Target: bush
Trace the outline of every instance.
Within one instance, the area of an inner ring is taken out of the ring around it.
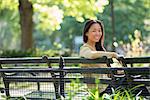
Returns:
[[[36,49],[32,50],[29,50],[25,51],[19,50],[1,50],[0,53],[0,57],[2,58],[6,57],[4,58],[9,57],[13,57],[11,58],[20,57],[40,57],[44,55],[46,55],[50,57],[62,56],[66,57],[71,55],[69,50],[67,49],[59,50],[55,50],[49,49],[51,50],[45,50]]]
[[[16,50],[2,50],[4,51],[0,51],[0,57],[29,57],[33,55],[33,51],[31,50],[26,51]]]

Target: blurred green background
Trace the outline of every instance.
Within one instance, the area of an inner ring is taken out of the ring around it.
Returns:
[[[0,0],[0,57],[14,57],[37,56],[47,55],[50,56],[60,56],[58,55],[67,56],[78,56],[79,50],[83,42],[82,39],[82,31],[85,21],[89,19],[97,19],[103,21],[105,29],[105,46],[108,51],[115,51],[126,56],[132,57],[137,56],[150,56],[150,0]],[[140,33],[141,34],[138,38],[136,33]],[[135,49],[138,48],[139,50]]]

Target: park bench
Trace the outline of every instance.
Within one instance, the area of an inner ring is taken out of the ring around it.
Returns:
[[[53,64],[57,64],[55,65],[59,66],[59,57],[53,57],[49,59],[48,60],[40,57],[41,58],[34,58],[30,57],[32,58],[2,58],[0,59],[1,75],[3,78],[3,80],[5,88],[4,88],[6,96],[9,97],[10,97],[10,83],[13,82],[36,82],[37,84],[37,91],[40,91],[40,82],[53,82],[54,84],[55,94],[57,97],[58,93],[58,83],[54,80],[57,76],[58,71],[55,71],[55,67],[54,70],[50,71],[48,70],[51,69]],[[45,73],[50,74],[49,76],[45,76],[38,74],[40,73]],[[57,74],[55,75],[54,76],[54,71]]]
[[[122,78],[126,79],[126,83],[125,80],[122,85],[128,86],[129,83],[132,83],[132,85],[145,84],[143,85],[148,86],[150,85],[150,81],[149,77],[150,73],[150,65],[147,66],[149,67],[140,67],[132,66],[135,64],[140,63],[144,63],[150,64],[150,57],[146,57],[128,58],[121,58],[119,59],[123,62],[122,65],[124,67],[116,68],[83,68],[77,67],[75,66],[84,63],[92,64],[95,63],[101,63],[106,64],[110,67],[113,62],[113,60],[106,57],[101,58],[97,59],[88,59],[76,57],[51,57],[47,58],[45,55],[43,58],[2,58],[0,59],[1,69],[0,71],[2,74],[3,79],[5,87],[4,89],[7,96],[10,96],[9,91],[9,86],[10,82],[37,82],[38,91],[40,91],[40,82],[50,82],[54,83],[55,94],[56,98],[59,98],[61,94],[64,98],[66,95],[65,84],[70,83],[78,78],[81,83],[95,83],[95,79],[87,78],[83,77],[81,73],[91,73],[106,74],[110,74],[113,76],[110,78],[104,79],[100,79],[100,83],[105,84],[111,84],[112,86],[119,85],[120,85],[118,78]],[[10,68],[4,68],[3,65],[8,64],[24,64],[22,63],[31,64],[37,64],[42,63],[46,64],[46,68],[39,68],[39,66],[35,69],[36,68],[30,68],[30,66],[27,68],[14,68],[8,69]],[[32,75],[30,76],[24,76],[8,75],[4,73],[9,73],[16,72],[25,73],[29,73]],[[48,73],[52,74],[47,77],[40,77],[40,75],[34,73]],[[115,73],[119,70],[124,70],[125,74],[125,78],[124,75],[117,75],[117,73]],[[75,73],[81,74],[80,77],[71,77],[67,74],[77,74]],[[51,65],[53,63],[57,63],[56,68]],[[140,76],[138,75],[142,75],[142,77]],[[146,94],[144,95],[148,95],[150,94]],[[131,67],[129,65],[130,63]]]
[[[64,74],[61,78],[65,79],[64,82],[72,82],[68,80],[72,79],[70,80],[74,80],[77,78],[62,78],[65,76],[70,73],[90,73],[107,74],[111,74],[112,78],[100,79],[100,83],[105,84],[110,84],[113,88],[117,87],[121,85],[126,88],[128,88],[142,84],[147,87],[149,87],[150,85],[150,57],[142,57],[126,58],[120,57],[119,60],[122,64],[122,67],[118,68],[118,66],[117,66],[113,68],[111,66],[112,62],[113,63],[112,59],[108,59],[107,57],[104,57],[100,59],[87,59],[83,58],[77,59],[70,58],[72,59],[63,59],[64,64],[61,65],[66,66],[63,68]],[[89,64],[91,63],[91,64],[95,63],[99,63],[101,61],[101,63],[103,63],[107,64],[108,68],[70,68],[72,67],[67,68],[67,64],[87,63]],[[87,83],[95,83],[95,79],[89,78],[80,78],[80,82]],[[141,67],[132,66],[137,64],[147,64],[147,67],[143,66]],[[150,96],[149,92],[147,91],[142,91],[144,92],[143,95],[146,96]],[[116,73],[119,71],[124,71],[124,75]],[[63,92],[65,91],[63,90],[59,92],[61,95],[65,95]],[[64,87],[63,86],[62,84],[62,90]],[[144,87],[140,88],[141,89]]]

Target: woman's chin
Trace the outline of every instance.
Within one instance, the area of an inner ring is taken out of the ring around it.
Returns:
[[[95,42],[99,42],[99,40],[95,40]]]

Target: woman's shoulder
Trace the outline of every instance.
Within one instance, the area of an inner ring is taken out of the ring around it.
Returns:
[[[80,48],[80,50],[86,49],[90,49],[90,48],[85,42]]]
[[[80,50],[79,55],[82,57],[88,58],[85,56],[88,55],[91,50],[89,46],[85,44],[84,44],[80,47]]]

